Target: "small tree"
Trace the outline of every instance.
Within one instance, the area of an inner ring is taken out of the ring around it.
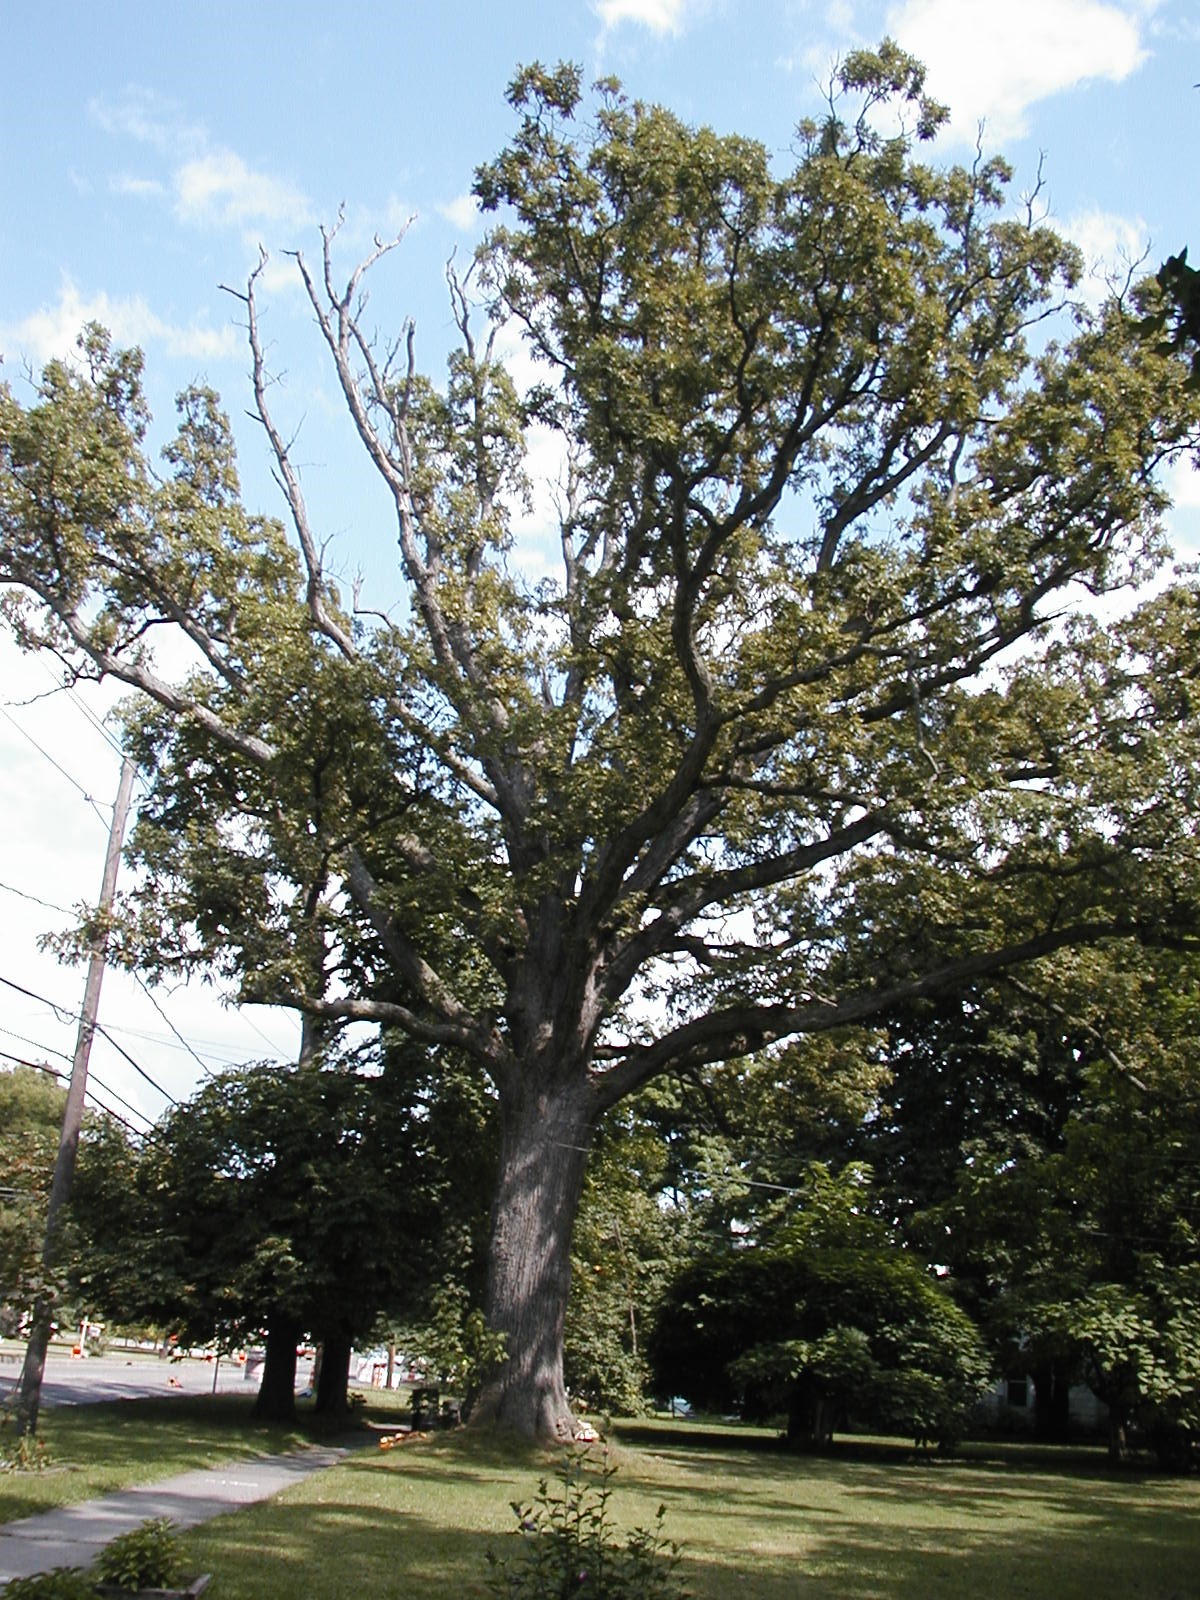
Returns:
[[[671,1286],[660,1314],[652,1351],[660,1390],[724,1412],[734,1405],[747,1417],[787,1416],[787,1436],[794,1445],[819,1448],[828,1445],[836,1427],[870,1426],[951,1445],[962,1434],[968,1410],[986,1384],[989,1366],[977,1329],[920,1262],[888,1241],[881,1228],[855,1207],[863,1198],[861,1184],[812,1174],[809,1209],[802,1202],[797,1217],[769,1242],[733,1247],[690,1264]]]
[[[23,1066],[0,1073],[0,1197],[0,1327],[8,1335],[15,1333],[21,1319],[34,1303],[43,1266],[41,1258],[45,1227],[46,1204],[58,1146],[65,1094],[49,1073]]]
[[[420,1308],[430,1286],[453,1265],[447,1254],[456,1219],[477,1203],[478,1192],[466,1181],[471,1161],[430,1141],[439,1119],[422,1103],[420,1088],[430,1082],[430,1064],[416,1072],[412,1051],[397,1051],[382,1075],[362,1075],[346,1064],[287,1068],[264,1064],[223,1073],[174,1110],[140,1152],[89,1150],[81,1171],[75,1214],[86,1241],[77,1270],[90,1295],[122,1319],[142,1317],[177,1327],[191,1339],[242,1342],[266,1328],[266,1361],[258,1401],[259,1414],[278,1418],[293,1413],[297,1341],[307,1333],[325,1342],[325,1410],[344,1405],[351,1342],[370,1333],[381,1312]]]

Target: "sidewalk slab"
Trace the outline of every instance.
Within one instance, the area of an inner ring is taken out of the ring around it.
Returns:
[[[64,1566],[88,1567],[111,1540],[150,1518],[167,1517],[179,1528],[189,1528],[237,1508],[271,1498],[291,1484],[341,1461],[350,1452],[344,1446],[310,1447],[287,1453],[186,1472],[165,1480],[0,1525],[0,1583]]]

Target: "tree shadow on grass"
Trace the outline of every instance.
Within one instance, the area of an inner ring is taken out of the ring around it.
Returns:
[[[251,1398],[177,1396],[106,1402],[44,1412],[42,1432],[48,1444],[49,1468],[46,1472],[7,1473],[0,1477],[0,1522],[26,1517],[127,1486],[165,1478],[184,1471],[292,1449],[318,1434],[302,1418],[294,1425],[260,1423],[251,1418]]]
[[[1084,1474],[985,1470],[972,1463],[901,1463],[690,1449],[625,1454],[612,1505],[619,1527],[650,1523],[660,1501],[667,1506],[666,1534],[684,1547],[683,1581],[698,1600],[797,1600],[954,1600],[979,1590],[1005,1600],[1091,1600],[1116,1594],[1146,1600],[1194,1600],[1200,1561],[1200,1484],[1182,1479],[1144,1482]],[[219,1519],[186,1537],[196,1566],[214,1573],[222,1600],[334,1600],[402,1596],[407,1600],[464,1600],[488,1594],[487,1549],[503,1550],[514,1526],[509,1501],[529,1498],[540,1476],[552,1476],[552,1457],[527,1448],[514,1454],[505,1442],[460,1435],[353,1458],[289,1491],[285,1498]]]
[[[758,1458],[735,1461],[716,1452],[662,1452],[656,1460],[676,1486],[654,1485],[668,1509],[668,1525],[702,1571],[725,1571],[728,1590],[699,1578],[692,1584],[698,1597],[736,1592],[758,1596],[855,1596],[857,1600],[950,1600],[974,1592],[1087,1600],[1110,1595],[1136,1595],[1146,1600],[1193,1600],[1200,1592],[1200,1484],[1164,1477],[1150,1484],[1112,1474],[1106,1482],[1092,1474],[991,1472],[968,1465],[928,1467],[883,1466],[832,1457],[779,1460],[772,1473]]]
[[[1000,1519],[963,1528],[907,1528],[900,1522],[875,1523],[865,1517],[827,1518],[818,1526],[800,1512],[785,1527],[743,1514],[744,1540],[715,1546],[685,1534],[682,1579],[697,1600],[721,1600],[734,1593],[750,1600],[850,1600],[955,1600],[978,1591],[1033,1600],[1095,1600],[1095,1596],[1136,1595],[1142,1600],[1182,1600],[1195,1594],[1196,1533],[1181,1517],[1172,1527],[1160,1521],[1140,1539],[1126,1520],[1099,1545],[1078,1532],[1047,1533],[1008,1526]],[[508,1534],[447,1523],[415,1512],[363,1502],[316,1506],[279,1502],[220,1519],[187,1537],[191,1563],[214,1573],[223,1600],[340,1600],[352,1597],[404,1596],[406,1600],[471,1600],[488,1595],[488,1549],[503,1552]]]

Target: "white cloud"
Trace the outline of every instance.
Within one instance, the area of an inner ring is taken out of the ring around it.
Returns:
[[[1166,473],[1166,484],[1175,508],[1192,512],[1200,511],[1200,473],[1190,456],[1176,457]]]
[[[187,123],[177,102],[150,89],[135,86],[129,89],[117,101],[95,96],[89,103],[88,111],[92,120],[107,133],[130,138],[164,151],[178,152],[186,148],[202,147],[207,139],[203,125]]]
[[[109,330],[118,345],[158,346],[174,357],[202,360],[220,360],[241,352],[241,347],[232,325],[216,328],[194,323],[186,327],[170,323],[155,313],[141,296],[114,298],[102,291],[85,297],[69,278],[64,278],[56,304],[42,307],[18,323],[0,326],[0,349],[10,356],[20,354],[39,367],[51,358],[72,356],[80,330],[86,322],[97,321]]]
[[[137,177],[129,175],[119,175],[110,179],[109,186],[112,193],[128,195],[138,198],[157,198],[165,193],[164,185],[158,180]]]
[[[1084,257],[1085,275],[1077,290],[1081,299],[1095,310],[1113,288],[1123,286],[1131,270],[1146,259],[1150,246],[1149,229],[1141,218],[1128,218],[1096,209],[1074,214],[1058,225],[1060,232],[1080,247]]]
[[[239,155],[228,149],[218,149],[185,163],[173,173],[176,215],[183,221],[200,225],[243,225],[249,222],[283,222],[299,225],[312,221],[312,207],[304,192],[270,175],[252,170]]]
[[[597,0],[596,10],[605,28],[612,28],[625,21],[639,23],[658,33],[677,33],[681,31],[685,0]]]
[[[145,88],[134,87],[117,100],[93,99],[88,108],[92,120],[109,135],[130,139],[160,151],[171,165],[167,180],[118,174],[108,184],[113,192],[144,198],[170,195],[176,217],[187,224],[212,227],[257,227],[271,222],[299,226],[312,222],[313,210],[307,195],[293,184],[251,167],[240,155],[226,147],[212,147],[204,125],[187,121],[178,103]]]
[[[474,226],[479,210],[478,200],[473,194],[464,193],[447,203],[436,206],[439,214],[451,222],[453,226],[462,231],[468,231]]]
[[[1140,26],[1146,5],[1115,4],[1108,0],[1009,0],[1002,6],[957,0],[904,0],[888,11],[888,30],[929,68],[928,90],[950,106],[953,121],[945,137],[952,142],[974,142],[980,121],[985,123],[989,144],[1024,135],[1028,109],[1043,99],[1092,80],[1122,81],[1146,59]]]

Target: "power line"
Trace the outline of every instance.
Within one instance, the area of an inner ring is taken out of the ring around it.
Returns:
[[[102,1090],[147,1124],[146,1131],[136,1128],[117,1112],[103,1102],[89,1088],[88,1096],[98,1108],[114,1118],[130,1131],[141,1137],[146,1137],[154,1125],[153,1120],[92,1073],[90,1078]],[[0,1057],[46,1074],[61,1082],[69,1081],[69,1074],[57,1070],[42,1062],[36,1062],[7,1051],[0,1049]],[[45,1050],[53,1054],[63,1054],[30,1040],[23,1040],[35,1048]],[[17,1039],[23,1036],[13,1034]]]
[[[65,915],[74,915],[71,911],[67,908],[34,895],[7,883],[0,881],[0,890],[11,894],[46,909]]]
[[[224,1060],[221,1052],[217,1047],[217,1041],[198,1039],[196,1044],[171,1038],[161,1029],[138,1028],[128,1024],[113,1024],[109,1025],[117,1032],[136,1039],[152,1043],[163,1049],[184,1050],[197,1054],[200,1060]],[[211,1045],[210,1049],[196,1048]]]
[[[55,1056],[69,1064],[73,1059],[71,1055],[8,1028],[0,1027],[0,1033],[25,1044],[38,1051]],[[69,1081],[69,1074],[61,1072],[44,1062],[32,1061],[0,1049],[0,1056],[43,1072],[63,1082]],[[150,1128],[154,1126],[152,1119],[125,1100],[118,1092],[91,1073],[91,1078],[107,1093],[111,1095],[144,1120]],[[118,1114],[93,1096],[99,1107],[122,1121]],[[136,1133],[141,1130],[130,1129]]]
[[[145,995],[181,1046],[188,1052],[207,1076],[214,1075],[196,1050],[175,1025],[145,982],[137,972],[131,974]]]
[[[209,1061],[177,1027],[138,972],[130,971],[132,977],[163,1021],[176,1042],[172,1043],[159,1034],[122,1025],[112,1024],[97,1027],[115,1048],[121,1049],[111,1037],[111,1030],[168,1048],[182,1049],[194,1060],[207,1078],[215,1075],[209,1060],[224,1066],[241,1061],[244,1053],[223,1046],[208,1052]],[[0,881],[0,890],[51,911],[65,915],[75,915],[72,910]],[[61,1022],[77,1020],[77,1014],[70,1014],[45,997],[22,991],[52,1009]],[[242,1020],[256,1032],[276,1055],[285,1054],[244,1011]],[[172,1098],[156,1083],[155,1088],[167,1098]]]
[[[81,795],[93,810],[101,822],[107,827],[108,823],[101,807],[82,784],[45,749],[16,719],[12,717],[6,706],[0,704],[0,713]]]
[[[0,710],[11,724],[81,794],[103,822],[103,813],[94,799],[80,783],[22,727],[4,706],[0,705]],[[193,1046],[179,1031],[138,974],[134,973],[134,977],[171,1032],[207,1076],[212,1076],[211,1070]],[[68,694],[81,712],[118,754],[123,754],[120,745],[86,705],[71,685],[59,685],[55,679],[57,689]],[[68,909],[43,900],[5,883],[0,883],[0,889],[64,915],[73,915]],[[243,1019],[263,1041],[275,1056],[283,1054],[276,1043],[257,1024],[251,1017],[244,1015]],[[152,1080],[132,1058],[126,1055],[126,1059],[172,1104],[176,1103],[170,1095]],[[103,1027],[99,1029],[116,1049],[121,1049]],[[240,1058],[235,1054],[222,1059],[225,1065]],[[43,666],[53,681],[55,675],[43,661]]]
[[[130,975],[141,989],[178,1043],[178,1047],[188,1052],[206,1074],[211,1074],[211,1070],[197,1050],[175,1025],[150,988],[136,971],[130,971]],[[6,892],[48,910],[65,915],[75,915],[71,909],[29,893],[0,880],[0,891]],[[116,1030],[151,1042],[167,1044],[161,1035],[120,1025],[111,1024]],[[266,1040],[265,1034],[247,1017],[246,1022]]]
[[[177,1103],[172,1095],[153,1078],[111,1034],[105,1026],[97,1022],[93,1026],[142,1078],[172,1105]],[[60,1022],[79,1021],[80,1013],[61,1006],[48,998],[0,974],[0,983],[49,1008]]]
[[[175,1098],[156,1081],[109,1032],[106,1027],[97,1022],[95,1028],[135,1071],[172,1106],[177,1104]]]
[[[133,1115],[147,1124],[147,1128],[155,1126],[153,1120],[112,1087],[103,1081],[94,1072],[89,1075],[95,1085],[117,1102]],[[65,1080],[69,1076],[49,1067],[49,1070],[56,1079]],[[111,1115],[119,1115],[97,1099],[96,1103]]]
[[[248,1016],[243,1012],[243,1018],[246,1022],[259,1036],[268,1046],[272,1050],[273,1054],[280,1055],[284,1054],[279,1048],[277,1044],[271,1040],[252,1018]]]
[[[69,1054],[54,1047],[46,1046],[12,1029],[0,1026],[0,1034],[17,1040],[28,1045],[37,1050],[44,1050],[47,1054],[56,1056],[61,1060],[69,1062],[72,1058]]]
[[[115,1031],[171,1048],[180,1048],[188,1053],[207,1076],[212,1076],[213,1072],[201,1053],[179,1030],[147,984],[135,970],[128,973],[133,978],[163,1021],[177,1042],[173,1046],[161,1035],[123,1025],[109,1024]],[[29,893],[0,880],[0,890],[62,915],[74,915],[73,910]],[[242,1020],[259,1035],[275,1055],[285,1054],[249,1016],[242,1012]],[[210,1059],[225,1065],[241,1060],[242,1054],[236,1051],[230,1053],[225,1045],[218,1052],[209,1052]]]
[[[125,753],[119,742],[113,734],[96,715],[79,694],[74,684],[60,682],[53,670],[40,654],[37,660],[55,686],[55,692],[64,694],[69,698],[84,717],[118,755],[123,757]]]
[[[49,1008],[54,1014],[57,1020],[65,1024],[78,1021],[79,1012],[54,1002],[44,995],[39,994],[12,980],[0,976],[0,983]]]

